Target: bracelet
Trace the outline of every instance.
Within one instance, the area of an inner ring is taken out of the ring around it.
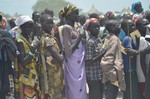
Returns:
[[[32,56],[33,56],[35,55],[31,52],[27,53]]]

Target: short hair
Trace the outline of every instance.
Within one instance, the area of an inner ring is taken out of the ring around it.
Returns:
[[[89,13],[89,18],[97,18],[98,20],[99,16],[97,13],[91,13],[90,15]]]
[[[47,7],[44,11],[45,13],[50,15],[52,18],[54,15],[54,14],[53,10],[52,10],[48,8]]]
[[[106,23],[105,29],[106,28],[108,32],[111,32],[113,27],[118,23],[120,23],[116,20],[108,20]],[[112,28],[111,29],[111,27],[112,27]]]
[[[53,17],[48,14],[42,14],[40,18],[40,22],[43,23],[46,19],[47,17],[51,17],[51,21],[52,20],[54,20],[52,18]]]

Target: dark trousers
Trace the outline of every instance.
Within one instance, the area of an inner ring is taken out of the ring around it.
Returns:
[[[103,97],[103,86],[102,81],[98,80],[100,81],[91,80],[89,81],[87,81],[89,89],[89,99],[102,99]]]
[[[0,99],[6,99],[6,94],[2,92],[0,92]]]
[[[106,82],[105,85],[105,98],[108,99],[117,99],[118,91],[118,87],[109,82]]]
[[[150,99],[150,66],[149,68],[146,80],[145,87],[145,94],[144,94],[146,98],[146,99]]]

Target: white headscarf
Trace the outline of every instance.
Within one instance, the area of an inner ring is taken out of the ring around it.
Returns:
[[[33,20],[28,16],[23,15],[23,16],[18,17],[15,22],[15,24],[19,27],[25,23],[30,21],[33,22]]]

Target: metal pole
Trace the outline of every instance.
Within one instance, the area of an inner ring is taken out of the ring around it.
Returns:
[[[132,91],[132,70],[131,65],[132,67],[131,60],[131,56],[128,56],[128,60],[129,64],[128,63],[129,67],[129,73],[130,77],[129,75],[130,81],[130,99],[132,99],[132,94],[133,96]],[[130,37],[129,30],[129,23],[127,23],[127,27],[128,37]],[[131,42],[129,38],[128,43],[129,44]]]

